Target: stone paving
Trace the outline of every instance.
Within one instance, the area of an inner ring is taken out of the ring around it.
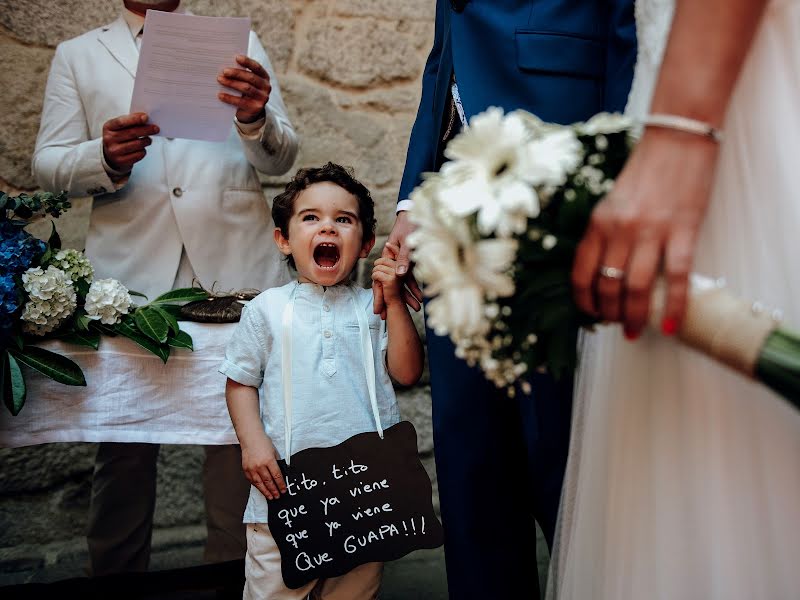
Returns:
[[[429,550],[420,550],[386,565],[381,600],[447,600],[447,590],[443,548]],[[49,546],[40,558],[24,557],[24,551],[18,551],[15,556],[0,552],[0,586],[6,586],[29,583],[45,583],[85,576],[84,568],[87,556],[83,538]],[[168,531],[157,531],[154,535],[154,551],[151,562],[151,570],[177,569],[201,564],[205,531],[203,527],[186,527]],[[547,551],[540,537],[539,542],[539,563],[540,581],[544,581],[547,565]],[[162,600],[178,600],[178,594],[166,594]],[[0,598],[4,595],[0,587]]]

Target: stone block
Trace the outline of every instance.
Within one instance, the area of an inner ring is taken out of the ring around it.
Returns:
[[[77,36],[85,32],[110,22],[118,16],[122,7],[122,1],[96,0],[62,0],[55,2],[44,0],[25,1],[21,2],[3,2],[3,7],[0,13],[0,23],[7,28],[14,37],[21,42],[55,47],[60,42]],[[4,59],[4,65],[8,64]]]
[[[154,525],[161,528],[189,525],[205,522],[202,476],[202,466],[204,459],[204,450],[202,446],[179,445],[162,445],[158,460],[157,495]]]
[[[302,72],[314,78],[336,86],[359,89],[414,80],[419,76],[424,66],[425,54],[429,49],[432,39],[432,25],[424,22],[387,20],[372,18],[340,18],[334,17],[312,23],[299,50],[298,66]]]
[[[3,91],[3,109],[0,113],[0,178],[5,179],[12,187],[30,190],[35,188],[36,184],[31,172],[31,159],[39,126],[45,86],[53,51],[48,48],[25,46],[10,37],[0,34],[0,54],[3,58],[3,67],[0,71],[0,87]]]
[[[334,4],[334,11],[337,15],[353,17],[361,17],[368,16],[387,19],[404,19],[424,21],[429,22],[432,26],[435,15],[435,0],[407,0],[403,2],[392,3],[389,7],[384,0],[337,0]]]

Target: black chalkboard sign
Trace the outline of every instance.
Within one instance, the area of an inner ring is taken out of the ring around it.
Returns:
[[[418,549],[439,547],[443,542],[443,531],[432,507],[432,485],[418,457],[416,432],[411,422],[403,421],[384,431],[384,440],[375,432],[356,435],[334,447],[307,449],[292,455],[291,466],[279,461],[289,490],[277,500],[269,500],[269,527],[281,553],[283,579],[288,588],[295,589],[314,579],[339,576],[364,563],[394,560]]]

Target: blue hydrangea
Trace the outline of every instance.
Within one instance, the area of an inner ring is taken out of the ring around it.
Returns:
[[[14,225],[7,221],[0,221],[0,274],[16,274],[21,273],[28,269],[34,259],[42,254],[46,248],[46,243],[32,236],[19,227]]]
[[[0,274],[0,339],[11,329],[13,322],[12,316],[20,307],[18,292],[12,274],[7,273],[5,274]]]

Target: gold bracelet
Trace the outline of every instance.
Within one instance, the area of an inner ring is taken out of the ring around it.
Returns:
[[[672,129],[705,137],[718,143],[723,140],[723,132],[719,129],[708,123],[694,119],[678,115],[656,113],[648,115],[643,121],[643,125]]]

